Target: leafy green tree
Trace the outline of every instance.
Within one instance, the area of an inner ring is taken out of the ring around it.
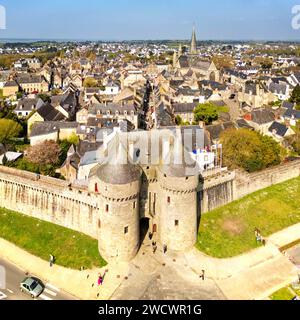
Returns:
[[[78,136],[74,133],[67,139],[68,141],[71,145],[76,145],[76,147],[79,143],[79,139]]]
[[[177,115],[175,120],[177,125],[179,126],[183,125],[183,120],[180,115]]]
[[[254,131],[251,131],[247,129],[229,129],[222,133],[220,140],[223,146],[223,160],[225,165],[232,169],[241,168],[249,172],[258,171],[281,163],[281,147],[277,142],[270,137],[262,135]]]
[[[22,126],[18,123],[12,120],[8,119],[0,119],[0,143],[6,144],[7,143],[12,139],[18,137],[22,130]]]
[[[88,77],[84,80],[83,85],[85,88],[96,87],[98,86],[98,82],[97,80],[93,78]]]
[[[204,103],[206,104],[201,104],[196,107],[194,111],[194,116],[195,122],[197,122],[204,121],[206,125],[209,125],[214,121],[218,120],[219,115],[218,112],[217,106],[211,103]]]
[[[293,90],[290,98],[290,102],[295,103],[298,105],[300,105],[300,85],[297,85]]]

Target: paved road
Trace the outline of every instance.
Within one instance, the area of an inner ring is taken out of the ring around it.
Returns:
[[[0,289],[0,300],[32,300],[32,298],[23,293],[20,292],[19,285],[20,283],[26,276],[25,272],[16,267],[12,264],[0,258],[0,266],[5,267],[6,277],[6,289]],[[66,293],[61,291],[53,285],[46,282],[42,280],[45,286],[45,291],[41,294],[37,300],[73,300],[77,299]]]

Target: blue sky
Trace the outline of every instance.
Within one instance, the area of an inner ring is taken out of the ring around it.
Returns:
[[[0,38],[86,39],[113,40],[148,39],[190,39],[193,23],[196,23],[198,40],[230,40],[250,39],[261,40],[300,40],[300,30],[296,31],[291,28],[291,22],[292,16],[291,9],[293,5],[300,4],[300,0],[72,0],[0,0],[0,4],[5,6],[7,14],[7,30],[0,30]]]

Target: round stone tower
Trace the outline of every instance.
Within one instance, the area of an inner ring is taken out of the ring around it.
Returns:
[[[98,223],[98,232],[99,250],[102,257],[108,262],[115,261],[128,261],[135,257],[139,248],[140,241],[139,218],[139,198],[141,171],[139,167],[131,164],[107,164],[103,165],[98,165],[91,173],[89,185],[90,191],[100,194],[100,211]]]
[[[161,166],[158,172],[158,180],[160,187],[160,201],[159,232],[160,240],[163,245],[167,245],[169,249],[177,251],[184,251],[194,246],[197,240],[198,212],[198,207],[197,194],[199,182],[199,174],[188,174],[187,167],[184,165],[171,165],[165,166]]]

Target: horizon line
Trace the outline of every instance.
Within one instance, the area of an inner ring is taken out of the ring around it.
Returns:
[[[107,39],[85,38],[26,38],[8,37],[4,38],[0,37],[0,41],[9,40],[13,41],[17,40],[36,41],[62,41],[76,42],[74,41],[80,42],[84,41],[95,42],[99,41],[100,42],[120,42],[141,41],[145,42],[156,41],[163,41],[190,42],[190,39],[175,39],[170,38],[158,39]],[[205,39],[197,40],[197,42],[205,42],[214,41],[219,42],[223,41],[238,42],[300,42],[300,39],[233,39],[227,38],[229,39],[223,38],[225,39]]]

